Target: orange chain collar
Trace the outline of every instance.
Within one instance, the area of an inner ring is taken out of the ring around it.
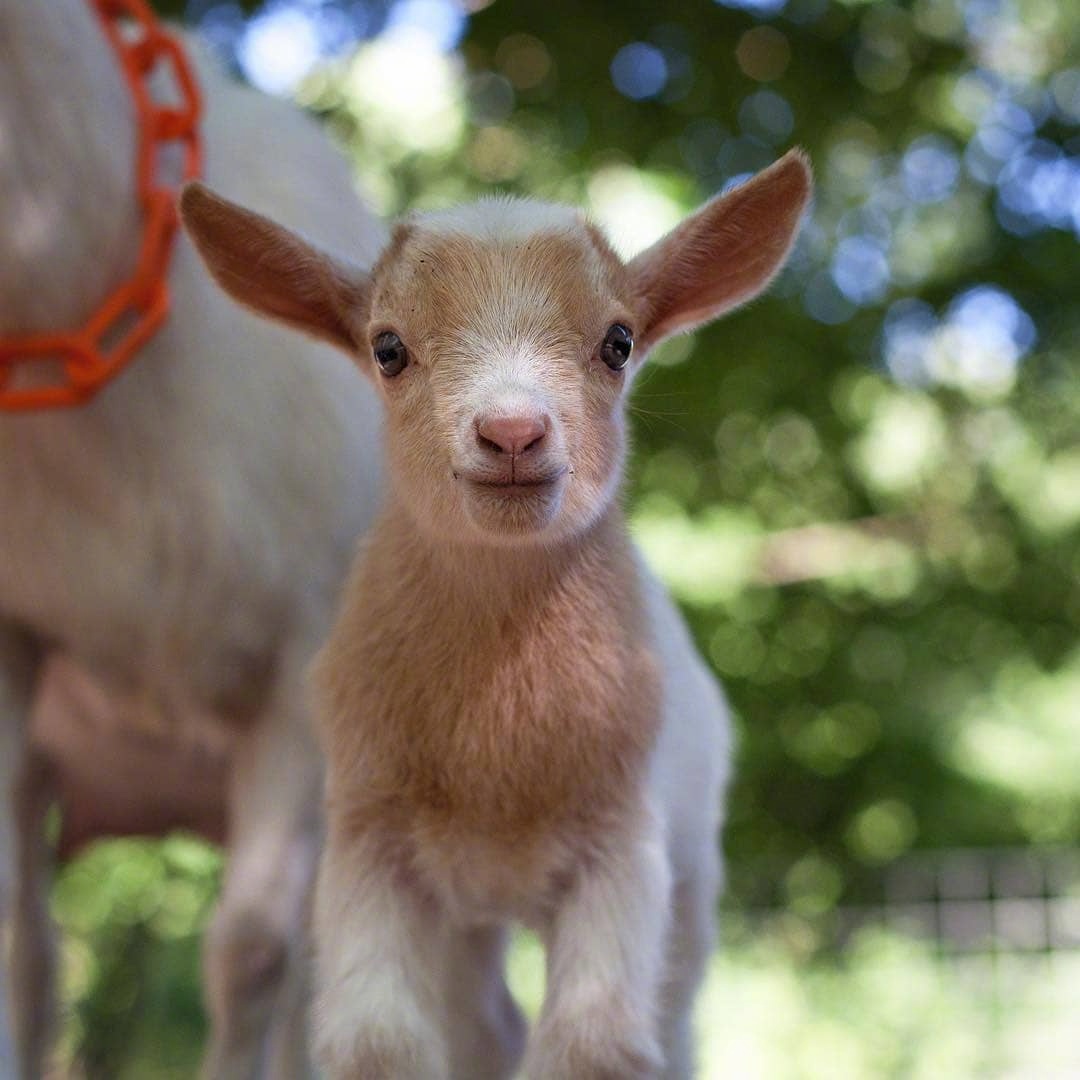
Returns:
[[[176,190],[158,180],[158,152],[165,145],[179,145],[183,151],[182,182],[201,175],[202,150],[198,127],[201,104],[196,80],[179,40],[163,29],[145,0],[89,0],[116,55],[133,100],[138,126],[136,181],[144,224],[137,264],[130,278],[113,290],[82,327],[74,331],[0,339],[0,410],[15,411],[78,405],[89,399],[130,362],[138,350],[154,335],[168,314],[170,298],[166,279],[177,229]],[[154,102],[149,94],[148,79],[164,63],[169,67],[180,105],[168,108]],[[15,389],[13,376],[20,366],[52,361],[58,376],[48,385]]]

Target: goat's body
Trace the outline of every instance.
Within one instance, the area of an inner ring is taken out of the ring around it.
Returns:
[[[218,746],[204,778],[217,806],[196,819],[211,829],[222,812],[226,767],[232,859],[209,957],[217,1040],[210,1069],[216,1076],[252,1076],[265,1052],[263,1021],[273,1011],[276,986],[300,928],[318,831],[319,762],[308,729],[301,674],[321,637],[356,537],[374,515],[379,475],[378,414],[372,393],[341,356],[234,311],[201,273],[186,238],[180,238],[170,272],[172,315],[127,371],[85,406],[72,410],[0,416],[0,728],[11,752],[0,756],[0,791],[6,799],[31,760],[29,722],[46,656],[58,654],[97,685],[101,708],[136,738],[196,746],[192,725],[208,725]],[[0,161],[0,285],[0,335],[77,327],[132,266],[140,228],[133,187],[134,119],[110,51],[84,4],[24,2],[0,11],[0,117],[7,144]],[[198,67],[206,103],[206,175],[331,244],[344,243],[359,258],[373,258],[384,238],[380,226],[357,205],[346,167],[309,120],[232,83],[200,59]],[[0,810],[0,915],[12,909],[19,928],[42,906],[43,880],[30,880],[37,840]],[[48,709],[63,707],[60,693],[39,717],[38,753],[57,761],[76,798],[108,790],[108,763],[76,768],[83,746]],[[25,1019],[45,1006],[39,960],[16,957],[12,1001],[20,1025],[22,1071],[36,1072],[46,1025]],[[131,799],[126,810],[82,815],[104,824],[134,819],[140,810]],[[258,1022],[243,1013],[245,995],[261,999]],[[195,796],[163,783],[162,802]],[[148,819],[166,825],[160,804],[150,804]]]
[[[716,835],[727,746],[726,718],[716,685],[691,648],[685,628],[666,593],[643,567],[616,520],[600,522],[587,540],[538,558],[532,551],[438,551],[398,521],[381,525],[372,535],[319,668],[324,700],[321,721],[323,747],[333,763],[328,796],[336,819],[392,836],[423,887],[463,923],[512,918],[535,924],[548,916],[545,905],[631,801],[648,791],[676,872],[691,872]]]
[[[414,995],[380,979],[379,965],[355,943],[385,931],[386,915],[355,901],[359,878],[386,874],[419,912],[411,933],[446,984],[452,1026],[425,1036],[428,1056],[411,1067],[388,1055],[385,1075],[468,1078],[516,1037],[512,1011],[503,1008],[471,1051],[460,1049],[461,1031],[480,1029],[501,976],[499,955],[470,956],[483,970],[481,998],[463,1002],[470,953],[459,944],[470,934],[495,934],[512,920],[532,926],[558,951],[568,902],[591,876],[615,879],[611,907],[641,902],[637,970],[616,955],[625,943],[594,923],[575,928],[605,979],[624,971],[640,996],[629,1039],[639,1058],[612,1049],[613,1076],[649,1076],[651,1024],[658,1023],[667,1078],[690,1076],[689,1004],[708,950],[719,871],[716,843],[728,757],[728,717],[715,682],[695,654],[679,614],[630,546],[615,511],[580,538],[541,557],[529,549],[475,551],[431,544],[394,513],[375,528],[348,591],[338,624],[319,662],[321,737],[329,760],[329,840],[316,918],[322,939],[320,1024],[325,1057],[344,1075],[359,1062],[362,1075],[382,1075],[369,1058],[356,1057],[355,1018],[383,1002],[389,1032],[415,1030],[424,1020],[407,1014]],[[534,1060],[530,1077],[589,1076],[593,1061],[579,1047]],[[665,1016],[649,988],[658,978],[667,987]],[[643,884],[636,859],[652,867]],[[571,982],[558,963],[552,980]]]
[[[370,273],[347,267],[279,225],[194,185],[185,192],[181,211],[213,276],[235,299],[342,346],[365,367],[384,399],[391,494],[347,585],[341,613],[316,665],[318,728],[328,763],[327,837],[316,891],[317,1049],[332,1080],[503,1080],[513,1074],[525,1045],[522,1024],[500,970],[507,922],[518,919],[538,928],[548,952],[545,1008],[523,1057],[528,1080],[684,1080],[692,1074],[691,1005],[708,956],[719,876],[717,830],[729,752],[726,710],[676,611],[634,550],[616,501],[626,445],[623,407],[640,351],[756,295],[783,263],[811,189],[807,164],[794,152],[735,191],[716,198],[627,265],[598,231],[570,210],[524,200],[496,200],[403,221]]]
[[[199,270],[187,242],[180,240],[170,275],[173,314],[127,372],[84,408],[0,417],[0,612],[131,689],[137,688],[174,715],[202,708],[219,715],[272,675],[271,658],[306,608],[321,619],[361,526],[369,522],[376,496],[378,411],[372,395],[340,356],[234,312]],[[347,243],[374,258],[382,230],[356,209],[346,170],[309,122],[229,82],[205,63],[199,67],[209,103],[205,128],[207,172],[225,187],[244,186],[256,203],[274,208],[312,235]],[[0,333],[42,329],[42,319],[27,319],[0,294]],[[53,318],[72,326],[87,314],[57,294]],[[319,167],[320,195],[303,197],[309,170]],[[90,264],[83,272],[97,283],[97,301],[112,287]],[[138,231],[114,238],[114,244],[134,249]],[[69,211],[57,230],[78,233]],[[92,198],[78,211],[93,217]],[[312,547],[330,556],[312,560]],[[18,130],[17,115],[4,130]]]

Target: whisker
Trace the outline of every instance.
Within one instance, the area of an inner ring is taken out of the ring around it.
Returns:
[[[685,435],[689,429],[684,425],[678,422],[677,418],[684,418],[690,415],[689,411],[674,412],[666,411],[647,410],[631,404],[629,411],[636,417],[640,417],[648,425],[648,421],[655,420],[663,421]]]

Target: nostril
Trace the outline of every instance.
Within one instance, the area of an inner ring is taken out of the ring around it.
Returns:
[[[540,414],[503,415],[478,417],[476,421],[476,431],[479,444],[486,450],[499,454],[519,455],[538,448],[545,438],[550,426],[550,417]]]
[[[537,447],[543,440],[546,434],[546,428],[542,428],[533,440],[524,446],[522,448],[520,452],[523,453],[527,452]]]
[[[477,430],[477,439],[479,443],[485,450],[498,454],[506,452],[500,444],[500,443],[482,434]]]

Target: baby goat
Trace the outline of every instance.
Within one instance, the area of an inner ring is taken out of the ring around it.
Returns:
[[[330,1077],[482,1080],[513,1075],[524,1048],[524,1026],[502,978],[505,926],[515,920],[536,928],[547,947],[548,995],[522,1069],[533,1080],[611,1080],[692,1074],[691,1005],[708,954],[719,875],[717,835],[729,747],[726,708],[670,600],[642,564],[627,532],[617,497],[625,454],[624,404],[633,376],[656,342],[714,318],[760,293],[785,260],[811,189],[808,163],[795,151],[742,186],[713,200],[644,253],[625,264],[577,211],[528,201],[494,199],[400,223],[370,274],[339,264],[281,227],[195,186],[184,197],[185,221],[215,278],[238,301],[348,349],[384,400],[391,495],[353,570],[335,630],[317,661],[318,724],[328,763],[328,838],[316,893],[317,1043]]]

